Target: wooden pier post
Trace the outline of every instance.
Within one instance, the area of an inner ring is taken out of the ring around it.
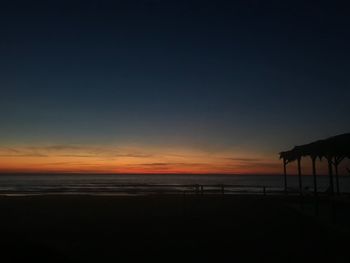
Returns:
[[[329,180],[329,187],[330,195],[334,195],[334,191],[333,178],[332,160],[332,158],[330,157],[327,158],[328,164]]]
[[[312,161],[312,171],[313,177],[314,191],[314,195],[316,196],[318,195],[317,188],[316,170],[316,156],[313,156],[311,157]]]
[[[287,162],[285,158],[283,158],[284,174],[284,190],[287,195],[287,169],[286,165],[287,167]]]
[[[297,160],[298,168],[298,172],[299,188],[300,193],[301,197],[303,195],[302,186],[302,180],[301,176],[302,178],[301,167],[301,158],[300,156]]]
[[[339,184],[338,167],[338,164],[336,160],[335,161],[334,165],[335,167],[335,171],[336,187],[337,195],[341,194],[340,193]]]
[[[338,167],[341,162],[342,162],[345,157],[343,156],[337,156],[339,157],[335,157],[334,160],[335,173],[336,181],[337,194],[339,195],[340,194],[339,181]]]

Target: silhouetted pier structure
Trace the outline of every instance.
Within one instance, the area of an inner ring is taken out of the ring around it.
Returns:
[[[280,157],[283,161],[284,173],[284,189],[287,194],[287,164],[288,164],[297,160],[298,179],[300,196],[303,196],[302,182],[301,161],[303,157],[307,157],[311,158],[314,189],[314,194],[316,197],[318,193],[317,188],[317,184],[316,159],[326,159],[328,163],[329,185],[329,194],[334,196],[334,175],[335,177],[336,193],[340,194],[338,168],[341,162],[346,158],[350,158],[350,133],[344,134],[313,142],[308,144],[297,146],[288,151],[280,152]]]

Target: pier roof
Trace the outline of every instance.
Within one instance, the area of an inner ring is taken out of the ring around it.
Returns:
[[[309,156],[313,158],[319,157],[320,159],[325,158],[346,158],[344,157],[350,158],[350,133],[343,134],[327,138],[328,139],[318,140],[305,145],[295,146],[292,150],[284,151],[279,153],[281,159],[283,159],[287,162],[292,162],[301,158],[302,157]]]

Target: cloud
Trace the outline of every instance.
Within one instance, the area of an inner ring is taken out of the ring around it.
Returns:
[[[238,158],[232,157],[228,157],[224,159],[235,161],[244,162],[256,162],[263,161],[263,159],[257,158]]]
[[[184,163],[144,163],[142,164],[138,164],[141,166],[162,166],[177,165],[184,165]]]
[[[279,168],[282,166],[278,163],[268,162],[252,162],[248,163],[243,163],[233,164],[234,167],[239,168],[252,168],[256,167],[263,168]]]
[[[95,158],[116,158],[120,157],[129,158],[147,158],[153,156],[150,154],[126,149],[122,149],[107,147],[81,146],[71,145],[52,145],[48,146],[39,147],[35,146],[32,146],[13,148],[4,147],[0,148],[0,156],[3,157],[64,157]]]
[[[86,148],[86,147],[79,146],[63,145],[50,145],[52,146],[40,147],[29,147],[27,148],[40,149],[44,149],[50,151],[58,151],[75,150],[80,150]]]
[[[37,151],[36,149],[35,151],[28,149],[17,149],[5,147],[1,147],[3,148],[0,148],[0,157],[45,157],[49,156],[45,154]]]
[[[203,166],[208,164],[200,163],[193,163],[175,162],[155,162],[153,163],[147,163],[137,164],[140,166],[159,166],[157,167],[166,166]]]
[[[228,164],[230,165],[229,166],[236,169],[243,170],[253,170],[257,169],[266,170],[275,170],[280,169],[280,163],[276,161],[272,161],[267,159],[261,158],[249,158],[241,157],[243,158],[237,157],[229,157],[224,159],[228,160],[233,162]]]

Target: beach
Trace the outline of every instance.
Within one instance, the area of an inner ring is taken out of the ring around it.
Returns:
[[[1,217],[0,221],[1,255],[7,262],[32,261],[39,262],[144,262],[149,259],[153,262],[243,262],[247,261],[262,262],[311,262],[323,260],[334,262],[346,262],[346,246],[349,235],[347,230],[339,229],[307,213],[303,213],[298,207],[298,197],[276,196],[176,195],[120,196],[52,195],[40,195],[36,196],[13,196],[0,198]],[[350,208],[345,204],[343,210]]]

